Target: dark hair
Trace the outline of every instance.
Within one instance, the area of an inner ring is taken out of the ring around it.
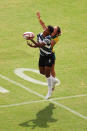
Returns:
[[[61,30],[59,26],[57,26],[58,31],[57,29],[58,36],[59,35],[61,35]]]
[[[50,35],[54,30],[53,26],[49,25],[47,26],[50,32]]]

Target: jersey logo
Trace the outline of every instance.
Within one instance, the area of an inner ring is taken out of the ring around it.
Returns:
[[[51,60],[49,58],[49,63],[51,63]]]

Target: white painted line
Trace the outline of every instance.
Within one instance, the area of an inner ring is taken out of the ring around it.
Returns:
[[[4,88],[0,86],[0,92],[3,93],[8,93],[9,91]]]
[[[0,105],[0,108],[6,107],[10,107],[23,105],[36,103],[39,103],[44,102],[49,100],[39,100],[37,101],[32,101],[19,103],[6,105]]]
[[[68,99],[72,98],[83,97],[87,96],[87,94],[81,94],[81,95],[69,96],[57,98],[52,98],[52,100],[59,100]]]
[[[33,78],[23,73],[26,71],[28,71],[36,73],[40,75],[39,71],[35,69],[23,68],[16,68],[14,71],[15,74],[21,78],[27,81],[37,84],[47,86],[47,83],[45,82],[40,81]],[[55,85],[58,86],[60,85],[60,81],[57,77],[58,83]]]
[[[60,102],[56,102],[52,100],[48,100],[59,106],[60,107],[61,107],[69,111],[70,112],[71,112],[77,116],[78,116],[84,119],[87,119],[87,117],[75,111],[68,107],[64,105],[59,103]]]
[[[84,95],[78,95],[65,97],[55,98],[50,99],[46,100],[42,100],[32,101],[19,103],[6,105],[0,105],[0,109],[2,107],[7,107],[18,106],[28,104],[38,103],[47,102],[53,100],[51,101],[56,100],[60,100],[65,99],[74,98],[78,97],[87,96],[87,94],[82,94]]]
[[[29,88],[28,88],[17,82],[6,77],[0,74],[0,77],[8,81],[13,84],[15,84],[15,85],[20,87],[35,95],[36,95],[42,98],[46,98],[42,95],[41,95],[38,93],[34,91]]]
[[[47,85],[47,83],[43,82],[40,81],[30,77],[25,74],[24,75],[24,71],[29,71],[34,72],[38,74],[40,74],[38,70],[26,68],[16,68],[14,71],[15,74],[23,79],[33,83],[43,85]]]
[[[46,98],[42,95],[41,95],[38,93],[26,87],[21,84],[10,79],[2,75],[0,75],[0,77],[18,86],[19,86],[24,89],[31,93],[36,95],[40,97],[45,99]],[[83,119],[87,119],[87,117],[75,111],[70,108],[59,103],[54,101],[55,100],[51,100],[49,99],[50,102],[59,106],[60,107],[61,107],[69,111],[70,112],[71,112],[77,116],[83,118]]]

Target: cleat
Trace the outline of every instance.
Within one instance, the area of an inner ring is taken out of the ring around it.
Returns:
[[[48,92],[45,98],[48,99],[51,97],[52,93],[52,89],[49,91]]]
[[[53,86],[52,91],[54,91],[55,87],[55,85],[59,83],[59,80],[57,79],[56,78],[54,82],[53,80]]]

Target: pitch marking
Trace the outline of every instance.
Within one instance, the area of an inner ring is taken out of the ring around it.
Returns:
[[[22,105],[35,103],[39,103],[47,101],[48,100],[40,100],[36,101],[33,101],[25,102],[14,104],[5,105],[1,105],[0,108],[7,107],[19,106]]]
[[[23,105],[36,103],[49,102],[51,100],[60,100],[72,98],[82,97],[87,96],[87,94],[82,94],[84,95],[80,95],[70,96],[57,98],[53,98],[46,100],[39,100],[35,101],[37,100],[33,101],[25,102],[13,104],[5,105],[0,105],[0,108],[7,107],[18,106]]]
[[[8,93],[9,91],[0,86],[0,92],[3,93]]]
[[[29,88],[28,88],[17,82],[8,78],[7,77],[0,74],[0,76],[1,78],[6,80],[13,84],[15,84],[15,85],[20,87],[24,89],[33,94],[42,98],[46,98],[42,95],[41,95],[38,93],[34,91]]]
[[[24,68],[16,68],[14,71],[15,74],[23,79],[36,84],[43,85],[47,86],[47,83],[43,82],[40,81],[30,77],[31,76],[26,76],[28,75],[24,74],[24,71],[30,71],[36,73],[40,75],[39,71],[34,69]],[[60,85],[60,80],[58,78],[58,83],[56,84],[57,86]]]
[[[81,94],[81,95],[69,96],[57,98],[53,98],[52,100],[60,100],[73,98],[85,96],[87,96],[87,94]]]
[[[19,86],[24,89],[31,93],[36,95],[40,97],[45,99],[46,98],[42,95],[41,95],[38,93],[26,87],[21,84],[10,79],[2,75],[0,75],[0,77],[18,86]],[[75,111],[68,107],[63,105],[58,102],[56,102],[53,100],[48,100],[52,103],[58,105],[58,106],[63,108],[69,111],[70,112],[71,112],[77,116],[78,116],[84,119],[87,119],[87,117]]]

